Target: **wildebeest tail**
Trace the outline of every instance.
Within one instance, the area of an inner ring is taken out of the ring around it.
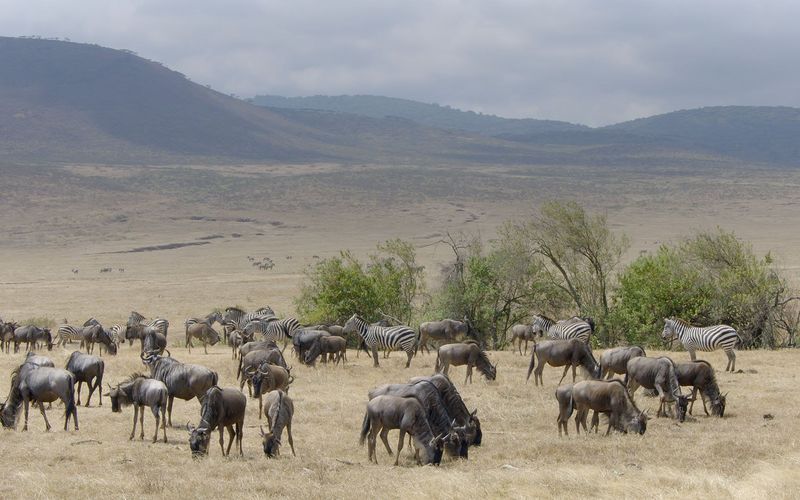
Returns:
[[[238,381],[241,377],[242,370],[243,366],[243,357],[240,352],[239,359],[237,370],[237,379]]]
[[[212,371],[212,374],[213,386],[217,386],[218,384],[218,373],[214,371]]]
[[[531,361],[530,361],[526,379],[526,384],[529,379],[532,372],[535,366],[535,356],[537,348],[537,344],[535,342],[531,350]]]
[[[437,357],[435,363],[435,373],[436,373],[440,372],[442,363],[441,363],[439,350],[437,348]]]
[[[77,429],[77,408],[75,402],[75,391],[74,387],[75,383],[75,379],[74,375],[70,374],[69,379],[69,389],[67,395],[67,400],[65,406],[65,431],[68,424],[70,416],[72,416],[74,420],[74,424]]]
[[[365,414],[360,435],[359,444],[363,446],[368,433],[370,432],[371,421],[369,417],[369,411],[367,410]]]
[[[643,346],[638,346],[641,350],[643,354],[643,356],[647,357],[646,351]]]
[[[417,328],[417,333],[416,340],[414,348],[414,355],[415,357],[420,346],[421,336],[421,334],[420,327]]]

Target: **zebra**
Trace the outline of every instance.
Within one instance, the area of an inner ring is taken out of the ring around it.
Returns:
[[[406,352],[408,358],[405,367],[408,368],[413,355],[416,342],[416,332],[411,328],[407,326],[400,326],[386,327],[371,325],[357,314],[353,314],[343,327],[343,333],[346,334],[357,332],[366,345],[372,352],[375,367],[379,367],[378,358],[378,349],[397,350],[401,349]]]
[[[155,328],[160,333],[166,337],[169,325],[169,321],[162,318],[157,318],[148,322],[144,316],[135,311],[132,311],[128,320],[128,325],[132,326],[137,324],[141,324]]]
[[[248,323],[258,320],[265,321],[270,321],[277,318],[271,308],[267,307],[263,307],[252,313],[248,313],[236,307],[230,307],[226,308],[225,313],[222,317],[221,322],[227,334],[234,329],[244,330]]]
[[[689,353],[692,361],[696,359],[695,350],[710,352],[722,348],[728,359],[726,370],[733,372],[735,368],[736,355],[734,350],[741,341],[740,336],[734,328],[723,324],[706,327],[695,327],[678,318],[665,318],[665,323],[661,338],[665,341],[677,338]]]
[[[223,318],[221,313],[215,311],[210,313],[202,318],[192,317],[186,319],[184,323],[187,330],[192,325],[198,323],[205,323],[211,327],[216,322],[222,323]]]
[[[56,345],[60,346],[64,346],[68,343],[76,342],[80,342],[82,348],[84,343],[84,337],[83,332],[84,328],[63,324],[58,327],[56,339]]]
[[[268,321],[258,320],[252,321],[245,326],[244,333],[252,337],[255,333],[259,333],[263,336],[263,340],[276,342],[283,341],[285,349],[288,342],[292,337],[293,332],[302,327],[296,318],[289,317],[279,320]]]
[[[557,322],[543,315],[534,315],[532,321],[531,326],[534,334],[544,335],[546,333],[550,339],[563,339],[567,340],[576,338],[589,345],[589,339],[592,332],[591,324],[584,319],[575,317],[565,320]]]

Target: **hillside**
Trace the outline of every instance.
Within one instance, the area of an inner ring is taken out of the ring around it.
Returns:
[[[321,110],[360,115],[375,118],[395,117],[407,119],[422,125],[450,130],[471,132],[489,136],[498,136],[504,134],[534,134],[589,129],[584,126],[561,121],[529,119],[511,119],[468,111],[464,111],[436,104],[431,104],[405,99],[370,95],[314,96],[290,98],[272,95],[259,95],[251,99],[252,103],[263,107],[303,110]]]

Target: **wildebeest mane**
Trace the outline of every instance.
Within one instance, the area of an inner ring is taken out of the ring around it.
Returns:
[[[485,351],[481,349],[479,352],[478,357],[476,361],[476,367],[485,377],[490,378],[491,374],[492,366]]]
[[[201,407],[201,418],[200,427],[202,428],[203,421],[207,424],[209,429],[215,428],[220,418],[220,409],[223,405],[222,400],[222,391],[220,387],[216,385],[214,385],[207,391]]]

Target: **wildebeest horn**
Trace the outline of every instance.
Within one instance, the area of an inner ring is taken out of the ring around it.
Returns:
[[[721,396],[724,398],[726,398],[728,393],[730,392],[727,392]]]
[[[171,357],[171,354],[169,350],[165,348],[164,350],[167,354],[168,357]]]
[[[186,427],[187,431],[192,432],[194,428],[190,423],[191,422],[187,422]]]
[[[456,419],[453,419],[451,423],[451,427],[454,428],[456,427]]]

